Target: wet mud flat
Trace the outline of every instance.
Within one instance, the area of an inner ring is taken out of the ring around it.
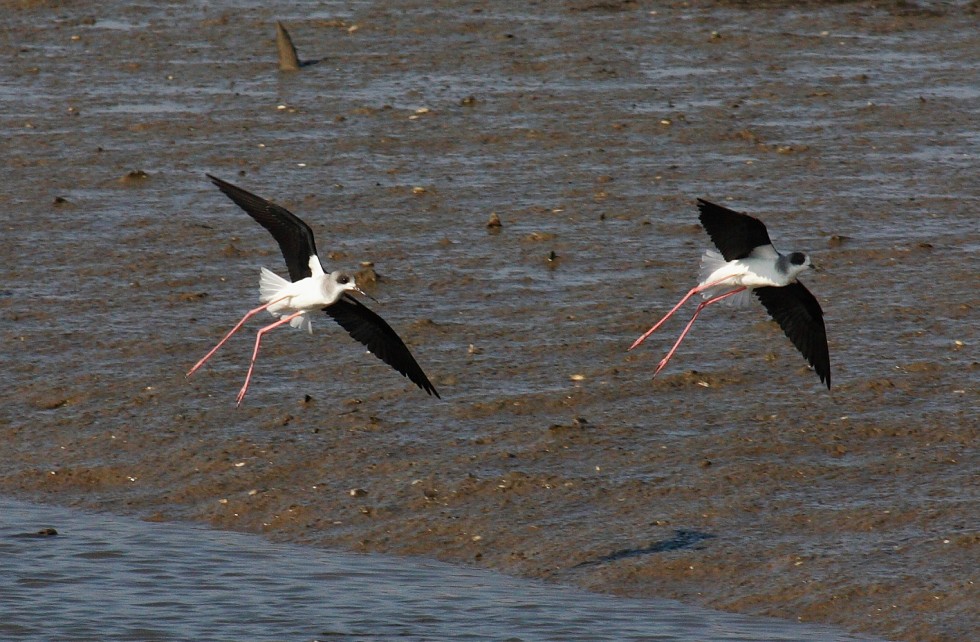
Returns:
[[[553,5],[440,3],[289,4],[151,8],[109,3],[6,2],[0,50],[11,63],[0,70],[0,129],[4,133],[0,374],[0,492],[25,498],[262,533],[270,538],[362,551],[433,557],[625,595],[673,597],[727,610],[836,624],[894,640],[965,640],[978,630],[977,325],[977,94],[975,4],[685,4],[568,2]],[[445,397],[436,403],[383,366],[324,317],[311,336],[279,330],[264,342],[252,388],[241,409],[233,407],[254,338],[238,336],[190,381],[182,375],[255,302],[259,265],[283,271],[273,240],[207,183],[206,170],[282,204],[311,223],[329,266],[374,265],[364,283]],[[682,326],[681,318],[629,355],[625,348],[692,286],[706,237],[696,224],[695,197],[711,198],[765,220],[779,250],[807,249],[826,270],[805,280],[826,311],[835,389],[827,393],[762,308],[708,310],[664,373],[649,377]],[[319,62],[285,74],[275,68],[275,20],[288,26],[302,58]],[[494,212],[503,227],[485,227]]]

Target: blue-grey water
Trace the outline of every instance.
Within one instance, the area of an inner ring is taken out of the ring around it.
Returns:
[[[396,640],[629,641],[839,641],[864,639],[826,627],[717,612],[671,601],[619,598],[425,560],[345,553],[271,542],[259,537],[175,524],[165,524],[0,499],[0,640],[142,641],[147,640]],[[58,535],[40,536],[37,532],[54,527]]]

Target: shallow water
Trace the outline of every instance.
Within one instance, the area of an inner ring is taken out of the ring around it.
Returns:
[[[261,538],[179,525],[159,524],[0,499],[0,636],[6,641],[52,639],[123,641],[176,640],[398,640],[617,641],[695,641],[736,642],[804,640],[825,642],[866,639],[824,627],[742,616],[693,607],[668,600],[641,600],[597,595],[577,589],[512,578],[497,573],[428,561],[353,554],[269,542]],[[54,536],[36,535],[49,527],[58,531]]]
[[[968,3],[665,4],[592,2],[475,4],[406,0],[397,12],[386,2],[293,2],[138,4],[123,2],[2,2],[0,89],[0,316],[0,484],[5,492],[42,501],[202,522],[330,548],[429,556],[629,595],[671,597],[743,612],[822,621],[902,639],[960,640],[978,627],[973,573],[979,545],[977,295],[978,129],[975,9]],[[189,381],[182,375],[255,302],[259,265],[282,269],[272,239],[206,181],[207,171],[291,208],[313,226],[326,267],[355,269],[370,260],[379,274],[371,304],[406,340],[444,399],[428,399],[323,318],[311,336],[280,330],[267,337],[244,407],[234,408],[256,326],[236,337]],[[779,250],[808,250],[825,270],[804,279],[825,310],[835,385],[828,393],[762,309],[708,309],[662,375],[649,379],[690,310],[628,355],[625,348],[692,286],[707,237],[697,224],[695,197],[711,198],[764,219]],[[321,61],[290,75],[276,70],[273,21],[284,20],[304,58]],[[680,531],[699,534],[698,546],[668,546]],[[504,221],[497,235],[484,227],[492,211]]]

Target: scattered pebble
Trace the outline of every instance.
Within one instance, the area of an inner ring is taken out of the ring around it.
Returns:
[[[40,538],[56,536],[59,534],[55,528],[47,527],[34,532],[9,535],[9,537],[22,538]]]
[[[43,394],[32,399],[32,405],[39,410],[52,410],[60,408],[69,404],[71,399],[56,392],[52,392],[47,395]]]
[[[537,242],[555,239],[553,238],[556,236],[553,233],[545,232],[532,232],[524,237],[524,241]]]
[[[140,183],[148,179],[149,179],[149,174],[143,170],[132,170],[119,179],[121,183],[128,184],[133,184]]]
[[[380,279],[380,277],[375,270],[371,262],[362,263],[362,267],[354,273],[354,279],[356,284],[361,287],[367,287],[375,285]]]

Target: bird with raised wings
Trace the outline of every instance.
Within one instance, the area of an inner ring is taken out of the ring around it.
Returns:
[[[279,245],[291,279],[287,280],[263,267],[260,276],[260,306],[249,311],[225,336],[218,344],[191,368],[187,375],[192,375],[250,318],[264,310],[276,317],[277,321],[258,330],[250,364],[245,382],[237,397],[239,406],[247,392],[263,335],[269,331],[285,324],[312,332],[311,317],[322,311],[331,317],[355,339],[365,345],[370,352],[414,383],[425,392],[438,398],[439,394],[402,340],[389,324],[354,297],[351,293],[365,294],[356,284],[352,276],[342,271],[325,272],[319,260],[312,231],[306,223],[286,209],[218,178],[208,175],[209,179],[229,198],[272,234]]]
[[[718,302],[740,303],[749,291],[756,296],[829,389],[831,385],[830,357],[822,310],[817,300],[798,279],[799,275],[813,267],[810,257],[801,251],[782,255],[773,246],[765,226],[759,219],[698,198],[699,219],[718,251],[708,250],[703,253],[699,284],[690,290],[673,309],[632,344],[628,350],[636,348],[667,321],[684,303],[698,293],[704,298],[680,336],[654,372],[654,377],[665,367],[703,309]]]

